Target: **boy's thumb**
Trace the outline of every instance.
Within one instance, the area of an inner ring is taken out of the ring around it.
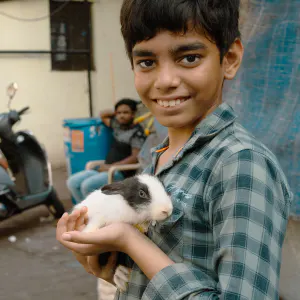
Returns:
[[[91,233],[73,232],[67,232],[62,235],[62,239],[65,241],[73,242],[81,244],[95,244],[99,243],[99,237],[95,232]]]

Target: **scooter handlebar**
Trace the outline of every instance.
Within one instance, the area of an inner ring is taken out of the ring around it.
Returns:
[[[20,116],[26,112],[28,110],[29,110],[30,107],[28,106],[22,109],[18,112],[19,116]]]

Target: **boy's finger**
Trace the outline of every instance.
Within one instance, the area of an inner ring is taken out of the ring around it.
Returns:
[[[76,232],[73,231],[65,233],[62,235],[62,239],[65,241],[77,243],[82,244],[99,244],[103,238],[100,237],[102,236],[98,233],[101,231],[97,230],[99,231],[86,233],[76,231]]]
[[[80,226],[77,230],[81,232],[82,231],[83,231],[86,226],[85,224],[84,224]]]
[[[83,266],[87,273],[88,272],[90,274],[94,275],[92,271],[90,270],[88,262],[88,257],[86,256],[81,255],[75,252],[73,252],[74,255],[78,262]]]
[[[85,219],[84,214],[82,217],[80,214],[80,216],[77,220],[75,224],[75,230],[81,230],[81,229],[84,224],[84,217]]]
[[[87,257],[79,254],[73,251],[73,253],[78,262],[84,266],[88,265],[87,264]]]
[[[63,240],[62,235],[67,232],[67,224],[69,220],[69,216],[68,213],[65,213],[58,222],[57,225],[56,234],[56,238],[62,245],[71,250],[77,249],[78,245],[79,244],[77,244]],[[84,245],[79,245],[82,246]]]
[[[77,230],[81,230],[82,226],[86,224],[86,222],[85,224],[87,217],[88,219],[87,212],[87,207],[82,207],[80,211],[80,215],[76,223],[76,225],[75,229]]]
[[[87,245],[75,243],[68,241],[64,240],[62,236],[67,232],[67,229],[69,221],[70,215],[69,217],[68,213],[65,213],[58,222],[57,224],[56,235],[56,239],[65,247],[74,252],[83,253],[87,253],[85,252],[90,251],[91,245]]]
[[[109,257],[107,264],[103,267],[100,266],[99,263],[98,255],[88,257],[88,260],[89,268],[93,273],[96,276],[105,280],[109,282],[111,281],[116,267],[117,257],[117,252],[112,252],[110,256]]]
[[[74,210],[76,211],[73,211],[71,215],[70,214],[69,219],[67,223],[67,231],[71,231],[75,230],[75,225],[80,215],[80,211],[78,210]]]
[[[68,213],[64,213],[62,217],[61,217],[57,223],[56,235],[56,239],[59,241],[60,241],[63,234],[63,233],[67,232],[67,224],[69,216]]]
[[[105,271],[107,269],[110,269],[114,271],[116,266],[118,255],[118,253],[116,252],[112,252],[110,256],[109,257],[108,262],[104,267]]]
[[[67,248],[73,252],[77,253],[79,255],[85,256],[94,255],[98,253],[98,251],[99,250],[95,249],[95,246],[90,244],[83,244],[70,242],[62,240],[61,243],[63,246]]]
[[[81,213],[81,215],[85,215],[88,211],[88,209],[85,205],[84,207],[82,207],[80,211]]]
[[[88,219],[88,215],[87,212],[84,216],[84,224],[87,225],[88,223],[89,217]]]
[[[88,256],[87,259],[88,269],[96,276],[98,276],[100,273],[102,269],[100,265],[99,264],[98,259],[98,255],[94,255],[96,256]]]
[[[116,269],[117,256],[117,252],[112,252],[110,256],[109,257],[107,264],[102,268],[101,274],[101,278],[108,281],[112,278]]]

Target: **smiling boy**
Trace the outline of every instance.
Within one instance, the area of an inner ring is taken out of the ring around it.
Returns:
[[[135,77],[135,85],[140,97],[160,123],[168,128],[168,139],[153,150],[153,162],[145,172],[158,176],[171,196],[174,207],[173,215],[166,221],[150,228],[146,237],[127,224],[112,224],[92,234],[83,234],[80,230],[86,210],[69,215],[65,214],[58,224],[57,239],[65,246],[75,252],[77,258],[90,273],[111,281],[110,277],[97,264],[97,254],[109,251],[120,251],[125,253],[134,261],[127,292],[117,294],[116,299],[277,299],[281,260],[281,251],[286,229],[292,195],[283,173],[274,155],[239,124],[232,108],[222,101],[222,91],[224,80],[234,79],[242,61],[243,49],[238,26],[240,0],[124,0],[121,15],[122,32]]]

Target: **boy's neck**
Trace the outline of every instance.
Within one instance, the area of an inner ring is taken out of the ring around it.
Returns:
[[[217,102],[209,109],[203,117],[197,120],[192,124],[188,126],[180,128],[173,128],[169,127],[168,129],[169,145],[169,151],[176,151],[185,145],[185,143],[189,140],[195,129],[201,122],[204,119],[215,110],[218,106],[222,104],[222,95]]]
[[[168,128],[169,146],[169,151],[176,151],[185,145],[185,144],[189,139],[194,131],[196,127],[196,125],[191,127],[185,128]]]

